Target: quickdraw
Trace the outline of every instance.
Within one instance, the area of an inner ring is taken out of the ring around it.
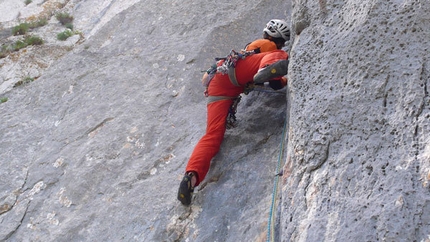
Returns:
[[[236,50],[231,50],[228,56],[221,58],[215,58],[216,63],[211,66],[210,68],[205,71],[208,74],[202,82],[204,87],[208,87],[210,82],[215,75],[215,74],[219,73],[224,74],[228,74],[230,79],[231,80],[233,85],[237,86],[239,85],[235,77],[235,71],[234,69],[239,59],[243,59],[246,57],[256,53],[255,50],[251,51],[248,51],[242,50],[239,52],[234,51]],[[225,61],[219,66],[217,65],[219,61],[223,61],[221,60]]]
[[[229,110],[227,118],[226,127],[228,129],[235,128],[237,125],[237,119],[236,117],[237,107],[242,97],[240,95],[234,99],[233,102],[230,107]]]
[[[243,59],[248,56],[255,54],[255,52],[254,50],[250,51],[241,50],[240,52],[236,52],[235,50],[231,50],[228,56],[224,58],[218,58],[215,60],[220,60],[224,59],[225,60],[223,64],[217,68],[217,72],[220,73],[224,74],[228,74],[229,68],[235,68],[237,63],[239,59]]]

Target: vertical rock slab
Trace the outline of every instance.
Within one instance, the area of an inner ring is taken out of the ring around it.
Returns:
[[[68,2],[66,9],[73,10],[74,25],[86,38],[70,51],[54,60],[46,55],[47,60],[52,60],[34,82],[1,91],[9,99],[0,105],[0,112],[4,118],[0,125],[0,241],[254,241],[265,237],[272,182],[286,110],[285,94],[252,93],[241,102],[238,115],[240,127],[227,133],[222,152],[215,158],[210,174],[190,207],[185,207],[176,199],[177,189],[188,158],[205,129],[206,105],[200,80],[202,72],[213,62],[213,58],[225,55],[233,48],[238,49],[261,35],[263,26],[272,18],[283,18],[289,4],[282,1],[233,1],[227,0],[207,2],[162,0],[158,1],[102,1],[95,4],[88,1],[77,0]],[[12,68],[3,68],[5,74],[15,73]],[[43,31],[53,37],[49,31],[55,29],[46,27]],[[3,60],[11,67],[8,57]],[[53,49],[47,45],[47,52]]]
[[[429,94],[430,78],[430,16],[430,2],[422,0],[332,1],[324,0],[316,1],[294,0],[292,16],[294,39],[291,55],[290,70],[290,109],[288,155],[284,169],[282,201],[281,241],[428,241],[430,234],[430,98]]]

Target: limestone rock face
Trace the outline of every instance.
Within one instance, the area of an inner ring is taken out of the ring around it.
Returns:
[[[212,64],[214,57],[222,57],[232,49],[239,49],[249,42],[261,36],[264,25],[272,18],[284,18],[291,7],[287,2],[270,3],[266,1],[160,1],[70,1],[56,11],[67,11],[74,16],[74,29],[80,31],[84,39],[68,45],[64,52],[48,52],[61,44],[54,37],[62,28],[53,15],[48,24],[31,32],[52,38],[43,45],[23,49],[2,59],[2,88],[0,94],[0,111],[2,119],[0,126],[0,241],[251,241],[264,238],[270,205],[270,198],[286,111],[286,93],[253,93],[243,98],[238,114],[239,124],[237,128],[227,132],[222,151],[214,160],[211,172],[198,190],[191,207],[183,207],[176,198],[178,186],[193,148],[205,130],[206,102],[200,82],[202,72]],[[23,77],[32,73],[32,69],[38,75],[32,82],[15,85]],[[46,64],[33,68],[36,61]]]
[[[429,74],[430,4],[427,0],[267,1],[203,1],[141,0],[111,1],[58,0],[23,2],[0,0],[0,44],[18,39],[9,32],[14,25],[43,16],[49,17],[47,25],[30,31],[46,39],[45,45],[28,47],[0,59],[0,236],[0,241],[264,241],[268,239],[278,241],[427,241],[430,233],[430,147]],[[261,36],[264,25],[272,18],[285,18],[291,25],[292,39],[284,49],[290,51],[289,86],[281,92],[253,92],[243,97],[238,110],[238,127],[227,131],[221,150],[213,160],[209,174],[197,189],[191,207],[184,207],[176,199],[177,189],[192,150],[206,129],[206,102],[200,80],[202,72],[212,64],[214,57],[221,57]],[[78,33],[66,42],[59,42],[54,36],[64,29],[54,17],[56,12],[70,12],[74,18],[73,24]],[[27,84],[20,81],[27,76],[35,79]],[[274,176],[283,164],[283,177]],[[279,178],[279,192],[274,187]]]
[[[429,16],[430,2],[426,1],[293,1],[292,26],[295,36],[291,54],[290,75],[288,159],[284,169],[281,218],[282,241],[429,241],[430,231],[430,104],[429,90],[430,84],[430,20]]]

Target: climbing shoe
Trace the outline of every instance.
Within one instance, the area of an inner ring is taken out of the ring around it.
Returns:
[[[193,173],[190,172],[185,175],[182,180],[179,187],[178,194],[177,198],[182,204],[187,206],[191,204],[192,193],[193,193],[194,188],[192,187],[192,183],[191,178],[192,180]]]
[[[283,76],[287,74],[288,72],[288,65],[289,61],[287,60],[280,60],[268,66],[254,75],[253,79],[254,83],[263,83],[277,77]]]

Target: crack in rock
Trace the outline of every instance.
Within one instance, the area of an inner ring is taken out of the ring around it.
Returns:
[[[174,215],[170,220],[170,222],[167,227],[167,231],[169,231],[170,237],[174,242],[184,241],[184,239],[189,237],[192,229],[195,229],[192,235],[195,240],[198,234],[198,229],[196,229],[196,225],[194,221],[198,216],[202,210],[202,208],[195,205],[192,205],[180,214]]]

